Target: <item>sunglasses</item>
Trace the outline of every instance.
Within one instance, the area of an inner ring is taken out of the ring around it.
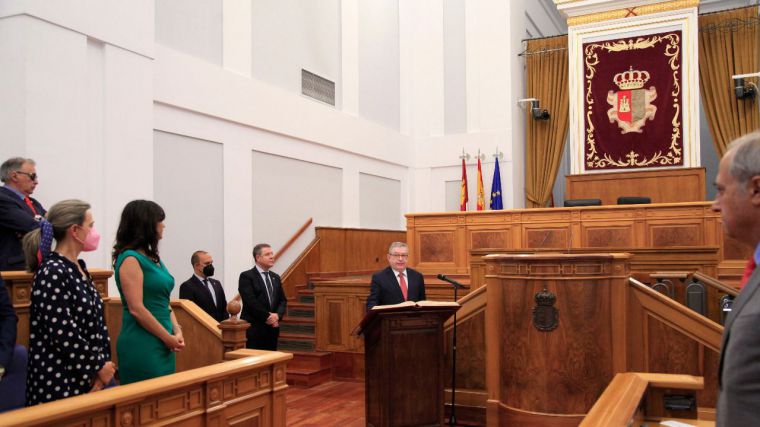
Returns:
[[[16,173],[22,174],[28,176],[32,181],[36,181],[38,177],[39,176],[35,173],[31,173],[20,171],[16,171]]]

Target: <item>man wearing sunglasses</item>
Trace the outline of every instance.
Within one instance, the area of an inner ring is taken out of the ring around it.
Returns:
[[[420,301],[426,299],[424,279],[422,274],[407,267],[409,248],[404,242],[395,242],[390,245],[387,256],[389,267],[372,275],[370,294],[367,300],[367,311],[378,305],[386,305],[397,304],[407,301]]]
[[[25,265],[21,242],[24,235],[39,226],[39,220],[44,216],[46,212],[42,205],[35,199],[30,197],[38,183],[34,159],[16,157],[6,160],[0,167],[0,179],[5,184],[0,189],[0,271],[11,270],[25,270]]]

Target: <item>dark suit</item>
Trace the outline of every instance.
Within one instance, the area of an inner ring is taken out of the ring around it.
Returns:
[[[0,363],[5,369],[5,374],[0,382],[0,396],[4,396],[0,400],[0,412],[23,407],[25,402],[27,352],[23,346],[15,344],[17,331],[17,317],[13,308],[6,286],[0,277]]]
[[[248,321],[251,325],[247,332],[247,348],[269,350],[276,350],[279,333],[279,329],[265,324],[270,312],[277,313],[280,321],[285,315],[287,303],[286,296],[283,291],[279,275],[270,271],[270,279],[272,283],[272,302],[270,303],[264,280],[257,269],[254,268],[241,273],[239,279],[239,291],[242,301],[243,307],[241,319]]]
[[[0,366],[8,367],[10,363],[16,341],[17,327],[17,323],[18,319],[16,315],[6,286],[0,277]]]
[[[228,318],[229,315],[226,309],[227,303],[222,285],[219,281],[212,278],[207,279],[213,288],[216,301],[215,305],[209,289],[197,276],[193,275],[180,286],[179,298],[183,299],[187,299],[192,301],[217,321],[220,322]]]
[[[403,295],[395,271],[388,267],[383,270],[374,274],[372,278],[369,298],[367,298],[367,311],[376,305],[387,305],[396,304],[404,302]],[[407,300],[412,301],[421,301],[426,299],[424,279],[423,275],[413,269],[406,268],[407,282]]]
[[[757,268],[734,302],[732,311],[727,318],[724,327],[719,366],[719,393],[717,407],[716,427],[746,426],[757,425],[760,420],[760,366],[760,326],[760,291],[760,268]]]
[[[25,270],[25,261],[21,244],[21,240],[26,233],[39,227],[39,223],[34,218],[34,213],[18,195],[8,188],[0,187],[0,271],[11,270]],[[44,216],[46,212],[40,203],[31,197],[32,203],[38,214]]]

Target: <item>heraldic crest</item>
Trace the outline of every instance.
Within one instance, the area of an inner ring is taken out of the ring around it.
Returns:
[[[683,98],[681,83],[681,41],[680,30],[661,33],[635,36],[616,39],[583,43],[584,94],[583,103],[584,141],[583,146],[585,171],[679,166],[684,164],[681,109]]]
[[[619,87],[619,91],[608,91],[607,102],[611,107],[607,112],[611,124],[616,121],[623,134],[633,132],[642,133],[642,128],[647,120],[653,120],[657,109],[652,103],[657,97],[656,87],[652,86],[648,89],[642,89],[650,78],[650,74],[646,71],[633,70],[632,66],[626,71],[614,75],[613,82]]]

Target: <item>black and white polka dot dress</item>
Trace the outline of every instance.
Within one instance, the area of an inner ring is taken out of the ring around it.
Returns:
[[[110,358],[110,342],[104,317],[102,299],[93,285],[83,261],[79,262],[88,277],[82,277],[76,265],[65,257],[53,252],[37,271],[33,282],[30,312],[30,338],[26,393],[27,407],[89,392],[97,373]]]

